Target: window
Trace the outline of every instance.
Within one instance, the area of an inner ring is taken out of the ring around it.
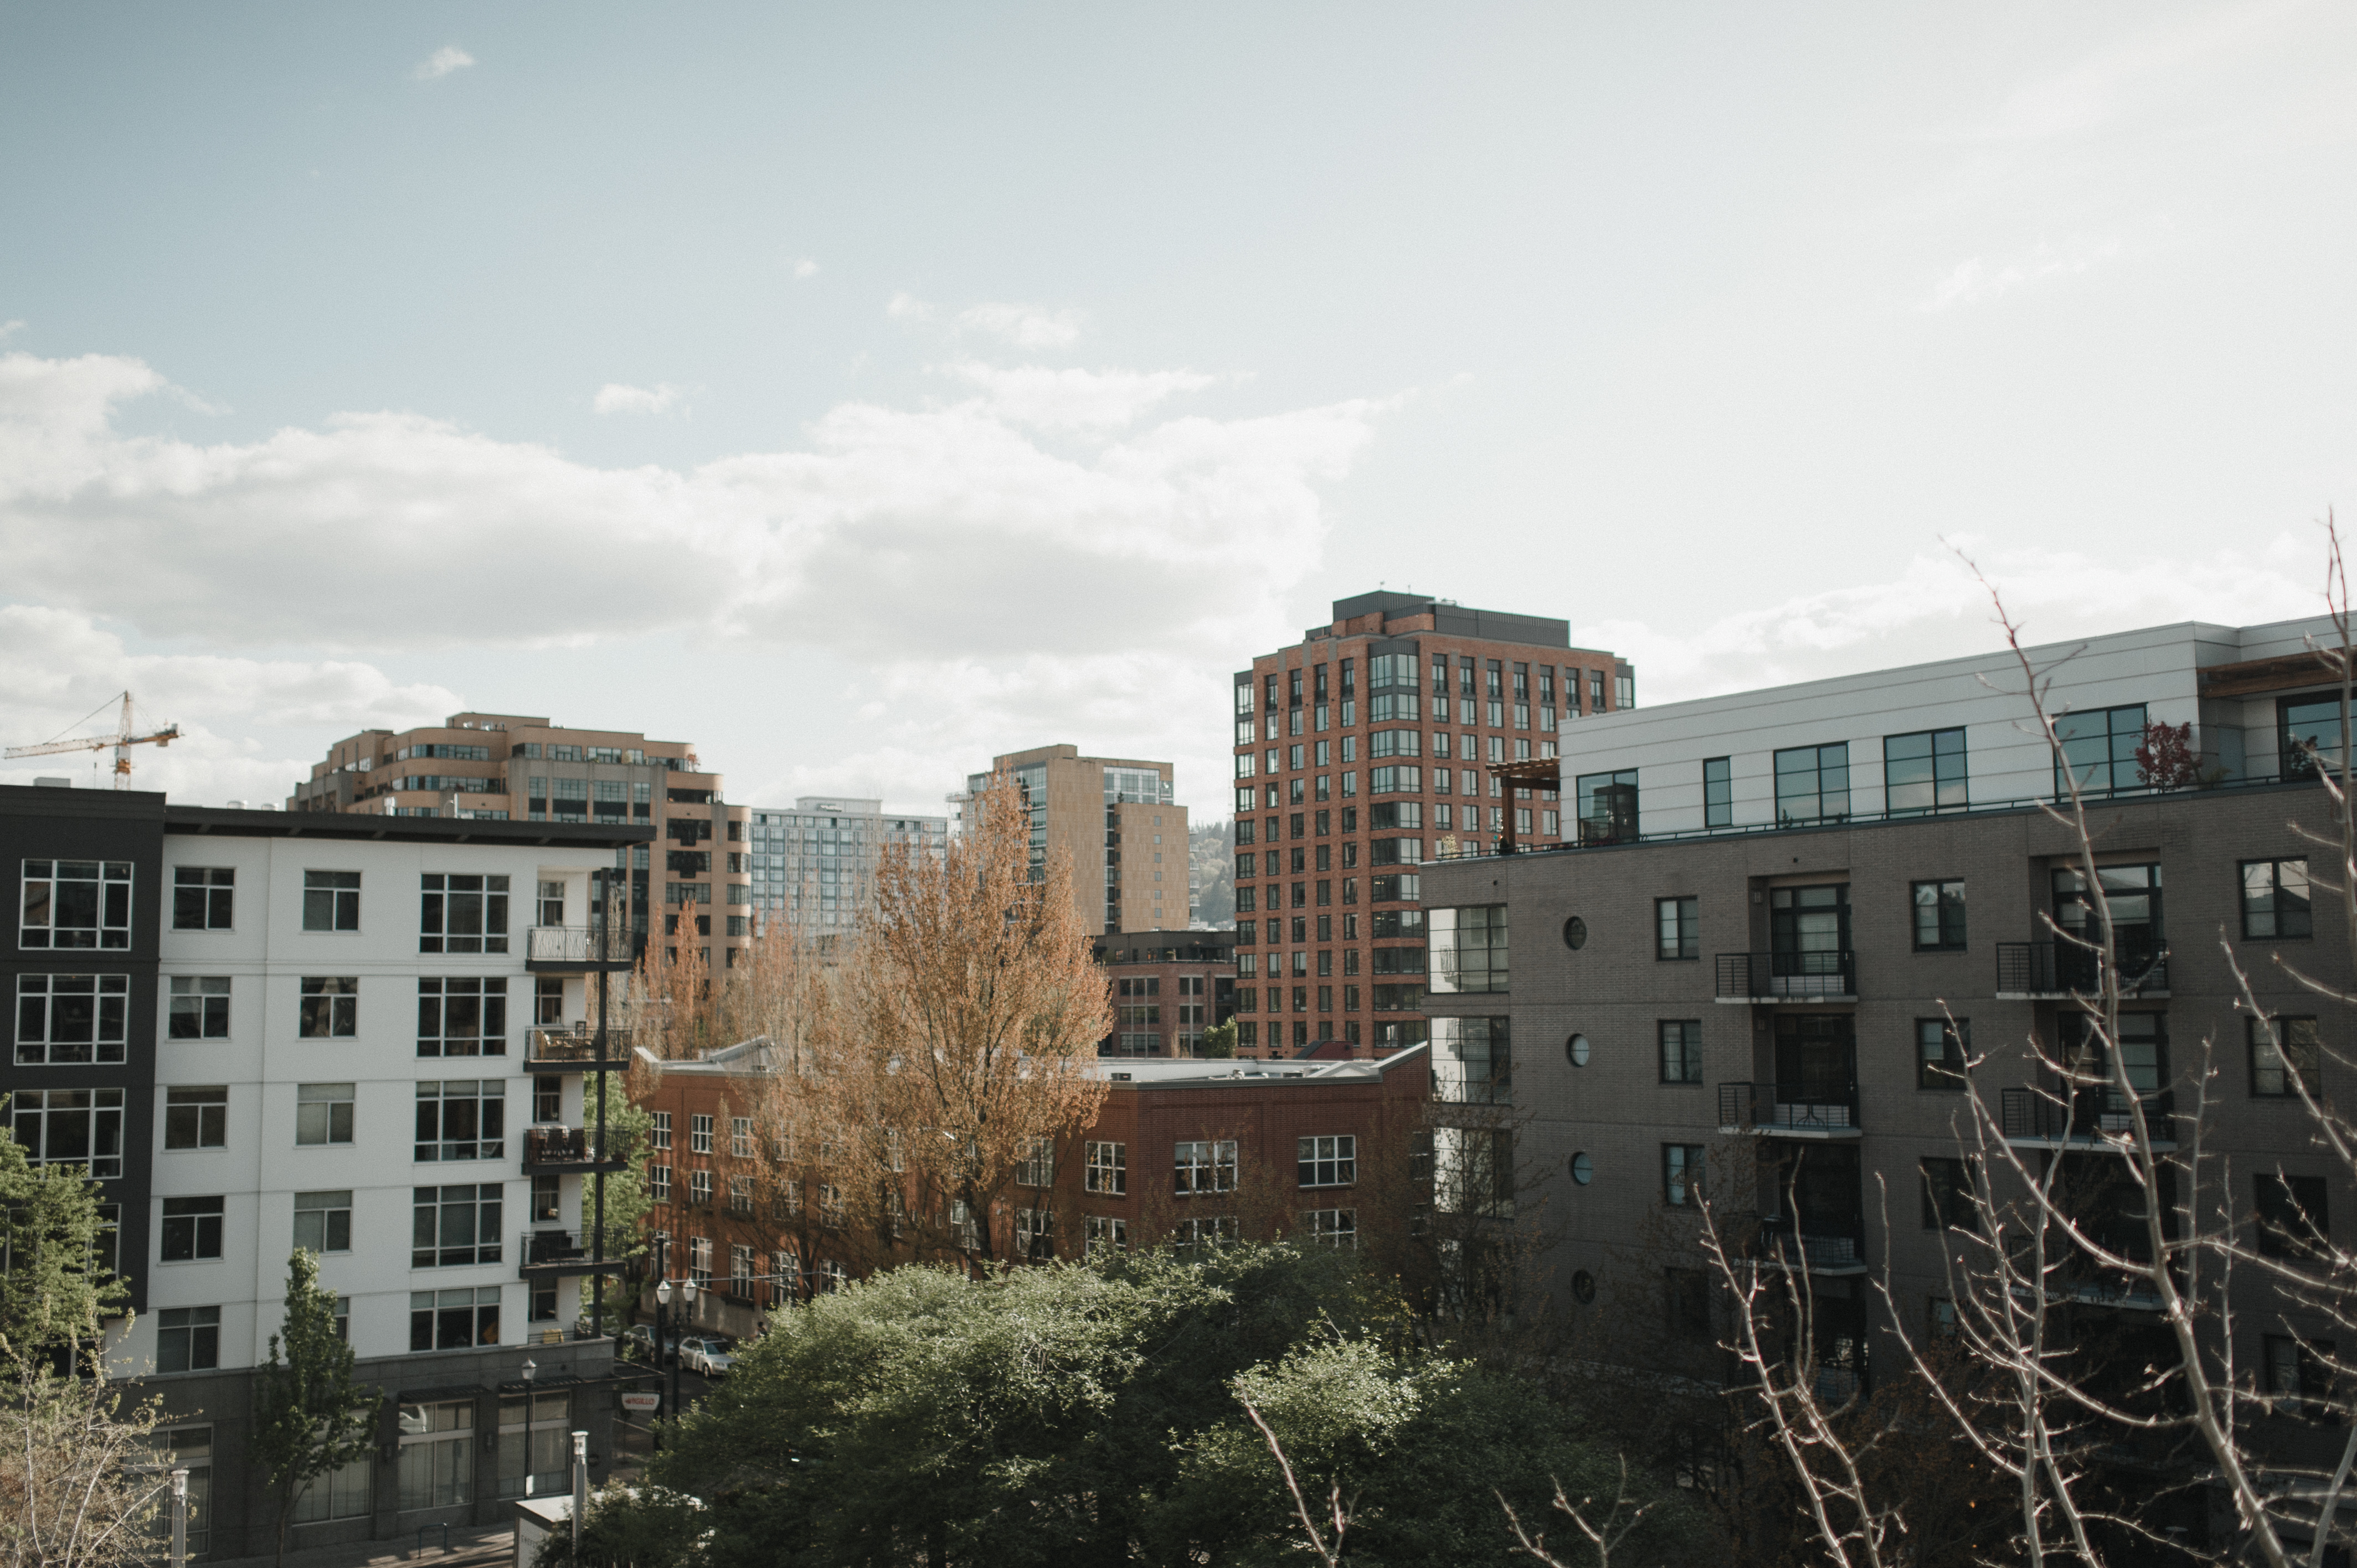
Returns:
[[[1665,1203],[1674,1207],[1691,1207],[1699,1202],[1703,1195],[1705,1144],[1663,1144],[1663,1195]]]
[[[651,1113],[651,1145],[653,1149],[669,1150],[672,1146],[672,1113],[668,1111],[658,1111]]]
[[[2327,769],[2338,769],[2341,765],[2342,738],[2338,693],[2325,696],[2280,700],[2278,703],[2278,736],[2282,777],[2287,780],[2309,777],[2319,760]],[[2310,745],[2315,748],[2312,757],[2307,749]]]
[[[1232,1191],[1236,1186],[1237,1165],[1236,1144],[1233,1140],[1179,1142],[1174,1146],[1175,1194],[1179,1197]]]
[[[157,1313],[157,1372],[175,1372],[218,1368],[221,1311],[218,1305],[164,1309]]]
[[[667,1205],[671,1199],[672,1176],[673,1167],[668,1165],[650,1165],[648,1188],[650,1202]]]
[[[170,979],[168,1033],[173,1039],[223,1038],[229,1037],[231,982],[229,977],[175,976]]]
[[[1016,1180],[1018,1185],[1038,1187],[1051,1187],[1054,1180],[1054,1157],[1053,1140],[1049,1138],[1027,1140],[1016,1169]]]
[[[1885,737],[1884,746],[1886,807],[1892,815],[1919,813],[1967,805],[1964,730],[1959,727]]]
[[[2055,765],[2055,794],[2066,797],[2074,777],[2082,792],[2101,793],[2135,787],[2143,781],[2134,755],[2142,743],[2147,722],[2144,703],[2058,715],[2053,729],[2061,753]]]
[[[2245,862],[2239,866],[2242,892],[2242,936],[2246,940],[2272,940],[2309,937],[2312,933],[2311,892],[2306,858]]]
[[[227,930],[232,928],[235,869],[187,866],[174,867],[173,925],[174,930]]]
[[[1732,825],[1731,759],[1727,757],[1706,758],[1703,764],[1704,813],[1706,828],[1724,827]]]
[[[1699,1084],[1703,1082],[1702,1031],[1699,1020],[1663,1020],[1658,1023],[1660,1057],[1660,1081],[1671,1084]]]
[[[1780,750],[1774,753],[1777,822],[1785,825],[1846,818],[1850,813],[1846,742]]]
[[[1672,1268],[1665,1270],[1666,1324],[1673,1335],[1679,1338],[1706,1340],[1712,1337],[1708,1276],[1703,1269]]]
[[[306,871],[302,929],[307,931],[357,931],[360,928],[361,874],[357,872]]]
[[[1979,1230],[1974,1165],[1969,1161],[1953,1156],[1922,1158],[1921,1165],[1922,1191],[1921,1225],[1926,1230],[1953,1229],[1975,1233]]]
[[[1304,1188],[1355,1185],[1356,1165],[1356,1139],[1354,1135],[1298,1137],[1297,1141],[1297,1184]]]
[[[2260,1251],[2266,1256],[2322,1262],[2328,1255],[2330,1231],[2326,1179],[2319,1176],[2284,1176],[2266,1173],[2255,1176],[2257,1236]]]
[[[732,1175],[728,1179],[729,1212],[742,1216],[750,1216],[753,1207],[750,1177]]]
[[[847,1214],[847,1205],[845,1191],[838,1186],[823,1184],[817,1189],[821,1223],[828,1229],[840,1229],[845,1225]]]
[[[561,1216],[561,1180],[557,1175],[534,1175],[532,1178],[530,1197],[530,1218],[534,1223],[558,1221]]]
[[[691,1153],[708,1155],[713,1152],[715,1119],[711,1114],[699,1114],[691,1115]]]
[[[373,1455],[365,1454],[350,1463],[305,1483],[295,1502],[294,1523],[300,1525],[370,1516],[374,1510]]]
[[[308,1038],[355,1037],[357,1033],[357,977],[304,977],[300,983],[299,1035]]]
[[[24,860],[20,946],[24,949],[127,950],[131,944],[132,865],[124,861]]]
[[[1175,1223],[1172,1233],[1174,1245],[1180,1249],[1216,1246],[1235,1241],[1239,1235],[1238,1221],[1234,1216],[1185,1217]]]
[[[469,1503],[472,1496],[474,1403],[470,1400],[431,1404],[404,1404],[399,1407],[399,1509],[407,1511]],[[478,1343],[496,1343],[496,1304],[491,1306],[493,1336],[486,1340],[474,1331],[475,1304],[470,1300],[440,1305],[438,1297],[473,1296],[471,1290],[414,1294],[412,1349],[464,1348]],[[468,1333],[449,1343],[418,1344],[418,1325],[422,1313],[429,1337],[442,1339],[436,1325],[442,1317],[468,1324]]]
[[[1119,1196],[1126,1192],[1125,1144],[1106,1142],[1088,1142],[1085,1146],[1084,1188],[1089,1193]]]
[[[1639,769],[1631,768],[1577,777],[1575,799],[1581,842],[1590,843],[1610,843],[1634,841],[1639,832]]]
[[[297,1085],[296,1144],[301,1145],[350,1144],[353,1141],[354,1113],[354,1085],[350,1083],[313,1083]]]
[[[1345,1250],[1356,1249],[1355,1208],[1328,1208],[1304,1211],[1300,1217],[1302,1229],[1310,1244]]]
[[[123,975],[18,975],[16,1060],[19,1065],[116,1063],[125,1060],[128,976]]]
[[[164,1262],[216,1260],[222,1256],[224,1199],[219,1196],[163,1198],[159,1257]]]
[[[414,1187],[412,1268],[466,1266],[501,1262],[501,1187],[494,1184]]]
[[[1504,1016],[1435,1018],[1430,1023],[1431,1057],[1435,1099],[1443,1102],[1467,1104],[1512,1104],[1512,1061],[1510,1020]],[[1377,986],[1377,1010],[1383,1010],[1381,993],[1385,988]]]
[[[500,1401],[497,1477],[500,1494],[511,1497],[563,1495],[568,1484],[570,1463],[571,1398],[563,1392],[505,1396]]]
[[[504,1081],[496,1079],[479,1080],[425,1080],[416,1084],[414,1159],[417,1163],[504,1158]]]
[[[504,978],[421,978],[418,983],[418,1035],[416,1054],[421,1058],[503,1056],[507,982]]]
[[[1054,1216],[1051,1210],[1042,1208],[1018,1208],[1014,1214],[1016,1252],[1018,1257],[1036,1262],[1053,1260],[1054,1255]]]
[[[749,1158],[754,1155],[752,1123],[749,1117],[731,1117],[731,1156],[739,1159]]]
[[[1966,945],[1965,883],[1960,879],[1912,882],[1911,890],[1914,915],[1913,943],[1915,950],[1963,950]]]
[[[1915,1020],[1917,1045],[1917,1080],[1919,1089],[1939,1090],[1963,1090],[1965,1087],[1964,1069],[1969,1045],[1969,1019],[1958,1019],[1952,1025],[1946,1017],[1928,1017]]]
[[[507,951],[509,876],[502,875],[462,875],[424,874],[422,879],[420,952],[434,953],[503,953]]]
[[[1657,929],[1657,961],[1699,960],[1698,897],[1656,898]]]
[[[1084,1219],[1084,1257],[1088,1258],[1127,1250],[1127,1220],[1120,1217],[1091,1215]]]
[[[2333,1342],[2278,1335],[2263,1336],[2263,1379],[2272,1412],[2340,1423],[2326,1398],[2332,1388]]]
[[[293,1246],[317,1253],[344,1252],[351,1251],[351,1218],[352,1196],[350,1190],[301,1192],[295,1194]]]
[[[562,1122],[563,1079],[561,1075],[543,1074],[533,1078],[533,1121],[536,1123],[556,1123]]]
[[[164,1145],[167,1150],[192,1150],[226,1147],[226,1117],[229,1091],[225,1086],[206,1087],[174,1087],[167,1090]]]
[[[1508,915],[1504,905],[1432,909],[1428,913],[1430,984],[1435,993],[1490,993],[1508,990],[1510,978]]]
[[[2320,1039],[2318,1018],[2279,1016],[2268,1019],[2246,1018],[2251,1076],[2251,1094],[2255,1097],[2294,1097],[2303,1085],[2311,1098],[2321,1095],[2319,1070]]]
[[[118,1179],[123,1176],[123,1090],[16,1090],[7,1101],[16,1140],[24,1149],[29,1164],[70,1164],[86,1166],[91,1178]]]
[[[689,1174],[689,1201],[692,1207],[707,1208],[712,1204],[714,1194],[714,1175],[709,1169],[692,1169]]]

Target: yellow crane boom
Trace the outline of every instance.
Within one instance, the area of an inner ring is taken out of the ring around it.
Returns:
[[[5,748],[5,757],[10,759],[79,751],[113,749],[113,788],[123,789],[133,770],[128,750],[134,745],[152,743],[163,746],[180,735],[177,724],[144,734],[135,733],[133,695],[126,690],[120,694],[120,715],[114,734],[53,740],[40,744]]]

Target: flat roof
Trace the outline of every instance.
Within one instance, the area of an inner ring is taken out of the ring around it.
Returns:
[[[167,804],[163,811],[166,832],[265,837],[296,837],[397,842],[474,843],[517,847],[612,848],[653,841],[656,830],[650,824],[555,823],[477,818],[423,817],[355,813],[238,810]]]

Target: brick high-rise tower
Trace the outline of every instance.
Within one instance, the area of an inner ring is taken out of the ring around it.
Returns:
[[[1074,898],[1085,927],[1111,934],[1185,929],[1190,910],[1190,859],[1187,807],[1175,803],[1172,764],[1160,761],[1084,757],[1068,743],[996,756],[990,772],[970,775],[965,791],[950,797],[963,822],[966,807],[999,774],[1010,776],[1022,791],[1030,814],[1030,848],[1035,878],[1041,875],[1051,844],[1062,846],[1071,861]]]
[[[1582,714],[1633,706],[1633,668],[1609,652],[1570,648],[1567,621],[1471,608],[1418,595],[1380,591],[1335,601],[1331,625],[1309,629],[1302,643],[1260,657],[1235,676],[1236,860],[1239,1045],[1261,1054],[1336,1038],[1361,1047],[1393,1048],[1424,1039],[1425,938],[1418,865],[1442,853],[1493,843],[1504,832],[1531,845],[1561,842],[1564,807],[1556,789],[1510,788],[1489,772],[1490,766],[1555,756],[1560,726]]]

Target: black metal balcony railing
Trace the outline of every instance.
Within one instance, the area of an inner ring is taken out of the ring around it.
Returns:
[[[2102,989],[2104,954],[2075,944],[2049,940],[1996,944],[1997,993],[2013,995],[2093,995]],[[2115,956],[2121,993],[2130,996],[2163,993],[2169,989],[2168,949],[2122,943]]]
[[[536,1028],[529,1031],[527,1061],[533,1065],[622,1066],[628,1062],[628,1044],[619,1030],[608,1034],[606,1056],[600,1058],[596,1032]]]
[[[1811,1272],[1853,1271],[1864,1268],[1862,1242],[1858,1234],[1842,1234],[1823,1224],[1813,1230],[1795,1230],[1788,1222],[1769,1221],[1758,1234],[1757,1250],[1760,1257],[1794,1268],[1804,1268]]]
[[[1722,1082],[1718,1087],[1719,1125],[1762,1132],[1826,1134],[1857,1132],[1859,1127],[1859,1102],[1857,1084]]]
[[[528,969],[629,970],[635,962],[638,940],[634,932],[601,926],[535,926],[528,929],[525,953]]]
[[[608,1155],[608,1145],[593,1128],[537,1127],[527,1130],[523,1139],[523,1163],[526,1168],[619,1168],[624,1162]],[[615,1151],[621,1147],[618,1138],[609,1145]]]
[[[2007,1088],[2000,1092],[2000,1124],[2007,1140],[2055,1141],[2082,1140],[2093,1143],[2106,1134],[2118,1136],[2133,1130],[2133,1114],[2128,1098],[2111,1087],[2081,1087],[2061,1097],[2029,1088]],[[2173,1142],[2173,1094],[2167,1090],[2144,1092],[2138,1096],[2150,1134],[2158,1142]]]
[[[620,1259],[593,1260],[586,1237],[563,1230],[541,1229],[522,1232],[522,1263],[524,1273],[560,1276],[600,1273],[619,1273],[625,1266]]]
[[[1717,964],[1717,996],[1726,999],[1774,1000],[1846,997],[1856,995],[1856,953],[1846,950],[1738,953],[1720,953]]]

